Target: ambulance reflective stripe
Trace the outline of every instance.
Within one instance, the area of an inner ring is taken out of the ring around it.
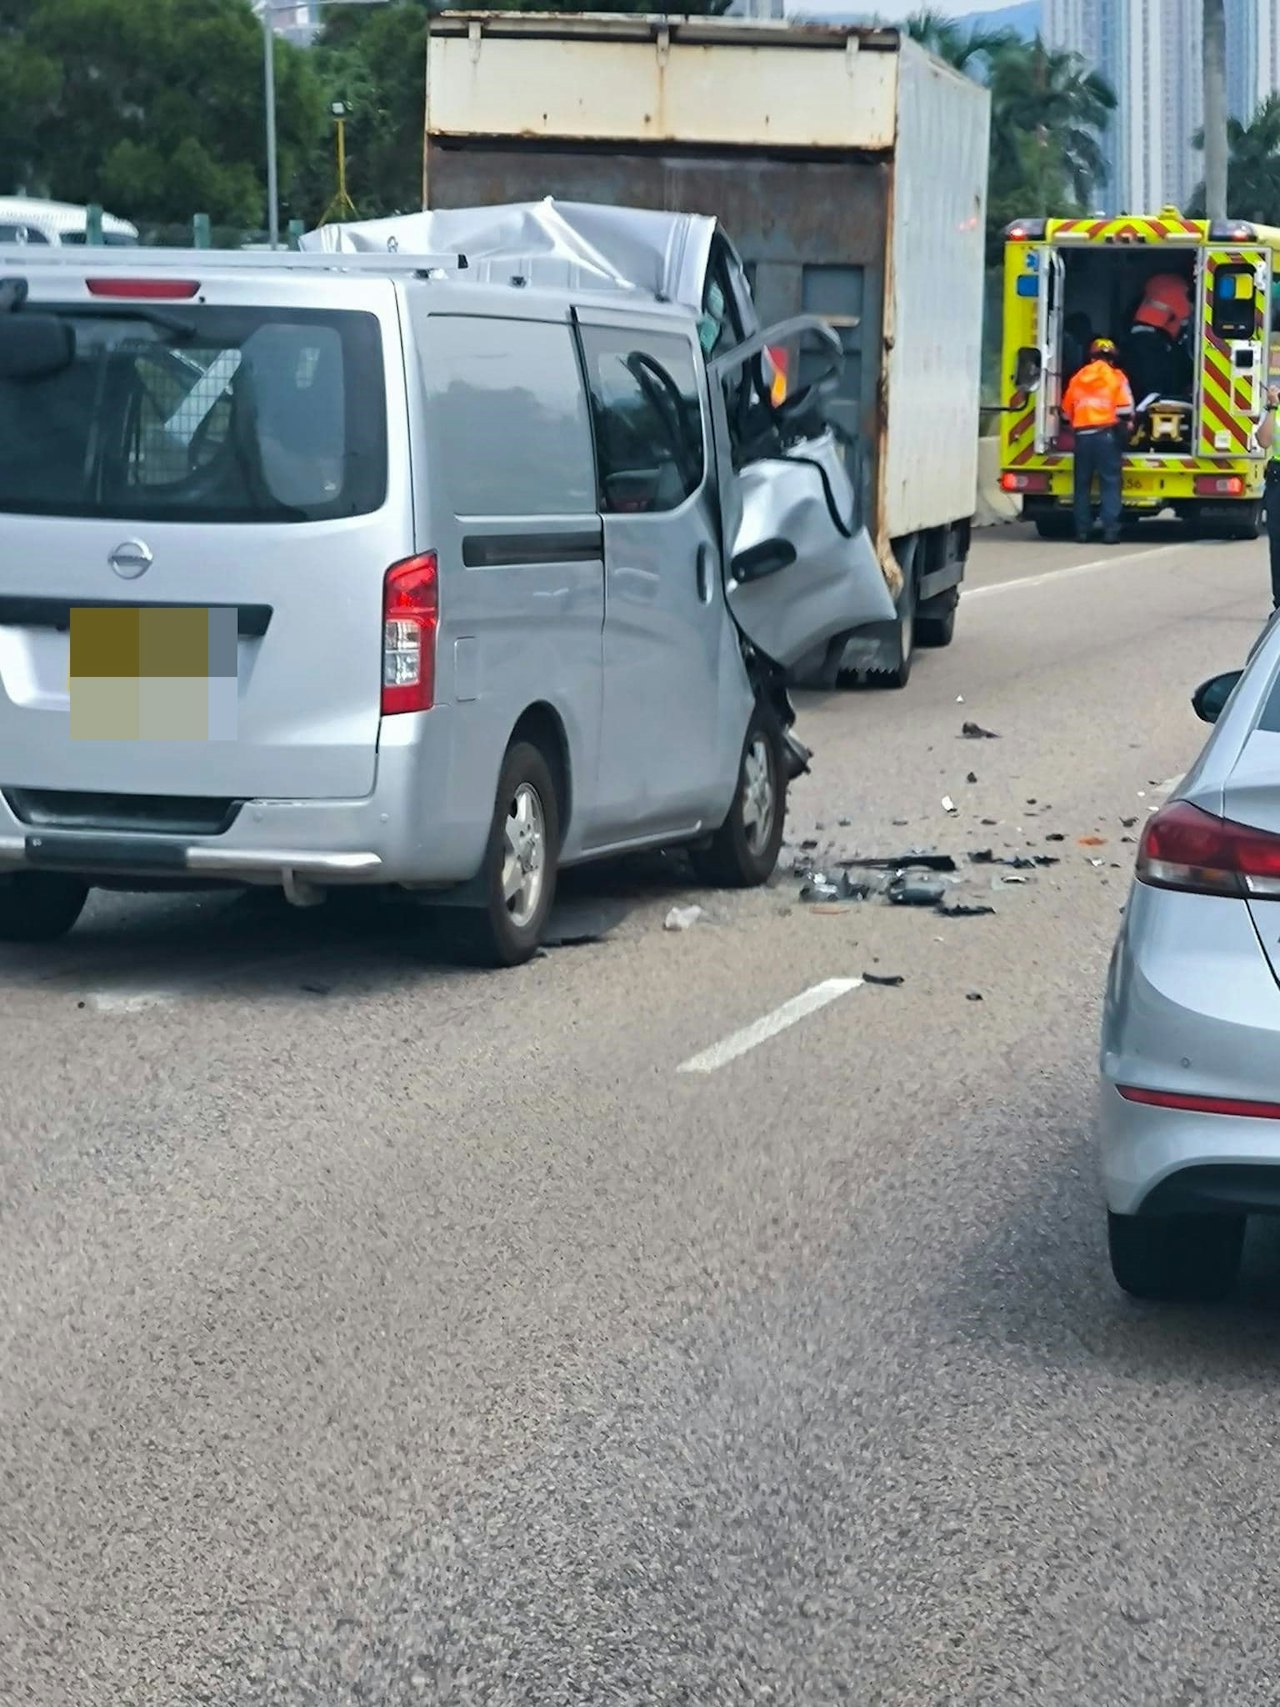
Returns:
[[[1166,217],[1092,219],[1073,219],[1051,222],[1050,238],[1069,237],[1079,240],[1098,241],[1158,242],[1180,237],[1203,238],[1205,231],[1203,222]]]
[[[1033,409],[1012,422],[1008,435],[1009,465],[1013,467],[1021,466],[1034,455],[1035,443],[1033,430],[1035,422],[1035,410]]]
[[[1220,266],[1255,265],[1254,256],[1230,251],[1207,255],[1205,261],[1205,287],[1202,308],[1202,413],[1201,452],[1219,450],[1218,435],[1225,432],[1240,449],[1248,449],[1253,428],[1248,416],[1252,401],[1249,385],[1239,380],[1228,345],[1213,328],[1213,316],[1216,293],[1216,275]],[[1261,309],[1255,303],[1254,338],[1260,338],[1262,330]]]

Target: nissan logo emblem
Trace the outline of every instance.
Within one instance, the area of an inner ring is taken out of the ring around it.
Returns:
[[[150,549],[144,542],[137,540],[128,540],[119,545],[110,555],[108,560],[111,567],[118,576],[125,579],[134,579],[143,575],[153,562],[153,554]]]

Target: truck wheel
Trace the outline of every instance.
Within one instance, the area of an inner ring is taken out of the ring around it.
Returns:
[[[1113,1275],[1121,1288],[1135,1298],[1154,1301],[1208,1302],[1223,1299],[1234,1285],[1239,1266],[1246,1219],[1244,1215],[1187,1213],[1164,1216],[1131,1216],[1108,1213],[1108,1245]]]
[[[0,880],[0,941],[15,943],[38,943],[56,940],[69,932],[78,920],[88,898],[88,886],[72,876],[59,873],[22,871]]]
[[[916,622],[916,637],[921,646],[936,649],[944,648],[950,645],[954,637],[959,598],[958,590],[931,601],[921,609]]]
[[[500,775],[492,823],[478,882],[482,897],[480,905],[442,909],[437,916],[448,948],[458,958],[472,964],[498,968],[515,966],[531,959],[537,952],[554,899],[560,848],[559,800],[551,770],[541,750],[530,742],[518,741],[507,752]]]
[[[892,663],[868,672],[868,685],[894,689],[906,688],[910,678],[916,638],[918,590],[913,560],[906,568],[902,587],[898,600],[898,616],[892,640],[894,655]]]
[[[707,845],[691,849],[691,859],[697,876],[709,885],[730,888],[757,887],[768,880],[776,866],[784,831],[787,780],[780,731],[773,713],[757,704],[748,728],[741,759],[737,789],[728,816]]]

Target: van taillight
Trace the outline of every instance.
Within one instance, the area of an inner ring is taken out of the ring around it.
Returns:
[[[429,710],[434,704],[436,638],[439,613],[438,586],[438,561],[435,553],[425,553],[393,565],[386,573],[384,584],[384,643],[381,711],[383,715]]]
[[[1139,880],[1154,887],[1245,898],[1280,898],[1280,835],[1244,826],[1203,811],[1180,800],[1161,809],[1147,823],[1139,850],[1136,874]]]

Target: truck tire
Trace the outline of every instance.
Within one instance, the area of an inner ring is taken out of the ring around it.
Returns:
[[[910,678],[917,634],[917,609],[918,587],[913,553],[911,560],[904,568],[903,585],[898,598],[898,614],[892,637],[893,661],[866,673],[869,686],[898,690],[906,687]]]
[[[959,593],[956,589],[921,607],[916,620],[916,638],[919,645],[933,649],[941,649],[950,645],[954,637],[959,598]]]
[[[776,867],[784,832],[787,780],[781,733],[776,717],[767,707],[757,704],[746,733],[734,801],[726,818],[707,845],[693,848],[690,855],[696,874],[704,882],[717,887],[734,888],[756,887],[766,882]]]
[[[73,876],[60,873],[32,871],[21,871],[0,880],[0,941],[12,943],[38,943],[56,940],[69,932],[78,920],[88,898],[88,886]]]
[[[560,848],[560,802],[551,767],[539,747],[521,739],[509,748],[502,764],[488,841],[478,879],[480,904],[439,909],[437,917],[447,951],[454,957],[469,964],[493,968],[511,968],[531,959],[540,945],[555,894]]]

